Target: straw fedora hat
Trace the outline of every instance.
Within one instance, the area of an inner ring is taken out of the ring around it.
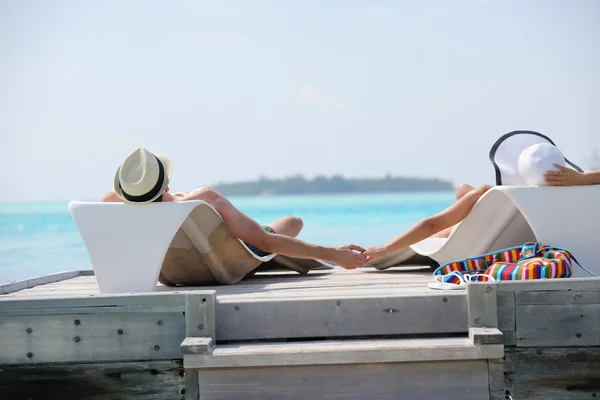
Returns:
[[[144,204],[152,202],[162,195],[162,194],[169,184],[172,173],[172,164],[169,159],[164,156],[153,153],[143,148],[138,148],[128,156],[116,171],[114,179],[114,189],[117,194],[124,202],[134,204]]]

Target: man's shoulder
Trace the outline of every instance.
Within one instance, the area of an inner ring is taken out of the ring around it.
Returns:
[[[189,192],[177,192],[173,193],[170,193],[173,198],[173,200],[178,201],[186,200],[188,196]]]

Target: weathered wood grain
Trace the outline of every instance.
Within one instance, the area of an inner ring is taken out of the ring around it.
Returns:
[[[211,355],[215,347],[215,342],[213,338],[207,337],[188,337],[181,343],[181,349],[183,354],[194,354]]]
[[[199,348],[205,348],[207,353],[214,347],[215,337],[215,314],[214,307],[215,301],[214,294],[206,295],[201,293],[199,294],[185,294],[185,304],[186,338],[181,345],[182,352],[196,350],[197,352]],[[198,400],[199,396],[199,389],[197,376],[199,372],[195,369],[185,369],[185,378],[186,400]],[[206,343],[200,343],[198,339],[202,336]]]
[[[494,284],[484,283],[468,283],[466,288],[467,296],[468,320],[468,327],[483,327],[498,328],[498,311],[496,290]]]
[[[186,337],[206,337],[215,338],[215,297],[213,293],[201,293],[197,294],[185,294],[185,310],[186,332]]]
[[[34,309],[43,314],[54,313],[53,309],[64,308],[85,308],[87,307],[96,309],[103,308],[142,305],[149,307],[172,305],[179,307],[183,310],[184,304],[184,297],[177,292],[169,293],[165,292],[163,293],[141,294],[123,294],[101,295],[83,296],[72,298],[66,298],[59,296],[43,299],[30,299],[10,298],[0,297],[0,313],[11,310],[26,310]]]
[[[545,291],[519,292],[515,293],[516,298],[515,299],[517,305],[549,305],[572,304],[600,304],[600,284],[598,290],[579,290],[557,291]]]
[[[186,337],[186,298],[190,311],[187,315],[190,322],[189,332],[195,334],[205,331],[214,335],[214,291],[197,291],[190,294],[177,292],[161,294],[119,294],[67,299],[60,298],[43,300],[0,300],[0,336],[3,342],[3,350],[0,354],[0,365],[7,364],[54,362],[85,362],[181,358],[180,344]]]
[[[471,327],[469,330],[469,338],[473,343],[475,345],[503,344],[504,342],[503,335],[501,331],[495,328],[480,328]]]
[[[513,292],[503,292],[501,293],[497,292],[497,304],[498,308],[500,308],[507,307],[505,308],[514,307],[515,305],[515,293]]]
[[[488,359],[488,370],[489,392],[489,400],[505,400],[505,390],[504,367],[504,362],[503,358],[499,358],[495,359]]]
[[[19,281],[12,282],[0,285],[0,295],[16,292],[21,290],[37,286],[54,282],[68,280],[77,277],[81,275],[81,270],[75,270],[71,271],[67,271],[59,272],[42,276]]]
[[[489,397],[487,360],[473,361],[403,363],[307,366],[239,368],[203,370],[199,375],[202,400],[239,400],[288,399],[341,399],[356,400],[401,399],[405,400],[444,399],[479,400]]]
[[[366,340],[318,341],[271,343],[254,343],[230,345],[217,345],[211,355],[195,354],[184,354],[184,367],[189,368],[216,368],[299,365],[330,364],[349,364],[432,361],[465,360],[496,358],[503,356],[503,344],[475,345],[470,338],[432,338],[430,339],[374,339]]]
[[[569,346],[600,346],[600,304],[566,304],[564,305],[538,305],[516,306],[516,320],[517,346],[523,347],[546,346],[550,347]]]
[[[147,360],[181,358],[180,344],[185,337],[185,324],[183,312],[155,314],[150,313],[138,314],[123,314],[113,313],[109,314],[14,316],[0,318],[0,336],[2,340],[2,350],[0,354],[0,365],[10,364],[37,363],[114,361],[119,360]]]
[[[507,349],[505,354],[506,388],[514,399],[545,400],[553,399],[568,400],[575,400],[600,398],[600,348],[594,347],[582,348],[517,348]]]
[[[515,307],[513,306],[511,307],[498,307],[497,311],[498,321],[498,328],[503,331],[515,331],[516,327]]]
[[[382,271],[377,271],[369,269],[349,270],[344,270],[340,268],[330,271],[312,271],[308,274],[302,276],[295,273],[262,273],[233,285],[228,285],[197,287],[166,287],[162,285],[157,286],[157,293],[175,291],[215,290],[222,299],[229,298],[271,298],[280,296],[289,297],[306,297],[311,295],[309,291],[320,291],[319,295],[344,296],[346,292],[375,290],[370,294],[383,293],[394,294],[400,291],[408,290],[425,294],[431,292],[427,285],[431,280],[431,269],[419,267],[403,267]],[[67,281],[47,284],[38,286],[0,297],[0,299],[8,297],[23,297],[36,298],[66,296],[72,296],[74,292],[83,295],[99,295],[98,288],[94,276],[79,276]]]
[[[569,290],[598,290],[600,287],[600,278],[592,277],[588,278],[572,278],[556,279],[503,281],[494,282],[499,293],[506,292],[540,291]]]
[[[517,341],[516,338],[516,332],[514,331],[503,331],[504,341],[504,345],[507,346],[516,346]]]
[[[127,399],[137,400],[176,399],[183,400],[185,394],[182,361],[178,360],[129,362],[117,363],[61,364],[2,366],[0,373],[0,398],[8,400],[81,400],[85,399],[102,400]]]
[[[401,295],[345,299],[339,300],[328,298],[311,297],[300,300],[290,299],[239,301],[220,301],[217,296],[216,311],[218,316],[216,320],[216,336],[219,341],[309,337],[311,338],[374,335],[398,335],[402,334],[467,332],[466,297],[463,293],[442,293],[433,291],[427,295],[416,296],[410,295]]]

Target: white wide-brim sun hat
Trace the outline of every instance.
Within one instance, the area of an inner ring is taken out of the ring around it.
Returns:
[[[155,201],[165,190],[169,184],[172,174],[172,164],[168,158],[162,155],[151,152],[143,148],[138,148],[129,155],[118,168],[115,174],[114,181],[114,189],[117,194],[124,202],[132,204],[146,204]]]
[[[514,131],[504,135],[495,142],[490,151],[489,157],[495,169],[496,179],[496,185],[519,186],[540,186],[547,185],[543,177],[546,171],[558,170],[553,164],[564,166],[568,164],[580,173],[584,171],[568,160],[550,138],[540,133],[532,131]]]

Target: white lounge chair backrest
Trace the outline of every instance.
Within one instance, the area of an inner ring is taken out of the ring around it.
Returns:
[[[190,213],[200,202],[184,202],[175,204],[157,203],[137,206],[121,203],[98,203],[70,202],[68,207],[88,252],[101,292],[106,293],[135,291],[140,292],[147,292],[155,290],[164,257],[174,236]]]
[[[262,263],[279,261],[278,266],[304,273],[311,269],[323,269],[332,267],[318,260],[299,260],[274,254],[260,257],[250,251],[244,243],[232,235],[218,213],[207,203],[200,201],[157,203],[142,205],[132,205],[121,203],[78,202],[69,202],[69,210],[80,233],[89,255],[101,293],[130,292],[146,292],[155,291],[159,279],[166,284],[204,285],[236,283]]]
[[[540,143],[548,143],[555,146],[555,143],[548,137],[538,132],[521,130],[508,133],[504,135],[496,141],[490,150],[489,157],[495,169],[496,185],[519,186],[523,186],[524,183],[517,168],[518,164],[518,160],[522,150],[530,146]],[[570,165],[575,169],[582,172],[581,168],[565,158],[565,162]]]

